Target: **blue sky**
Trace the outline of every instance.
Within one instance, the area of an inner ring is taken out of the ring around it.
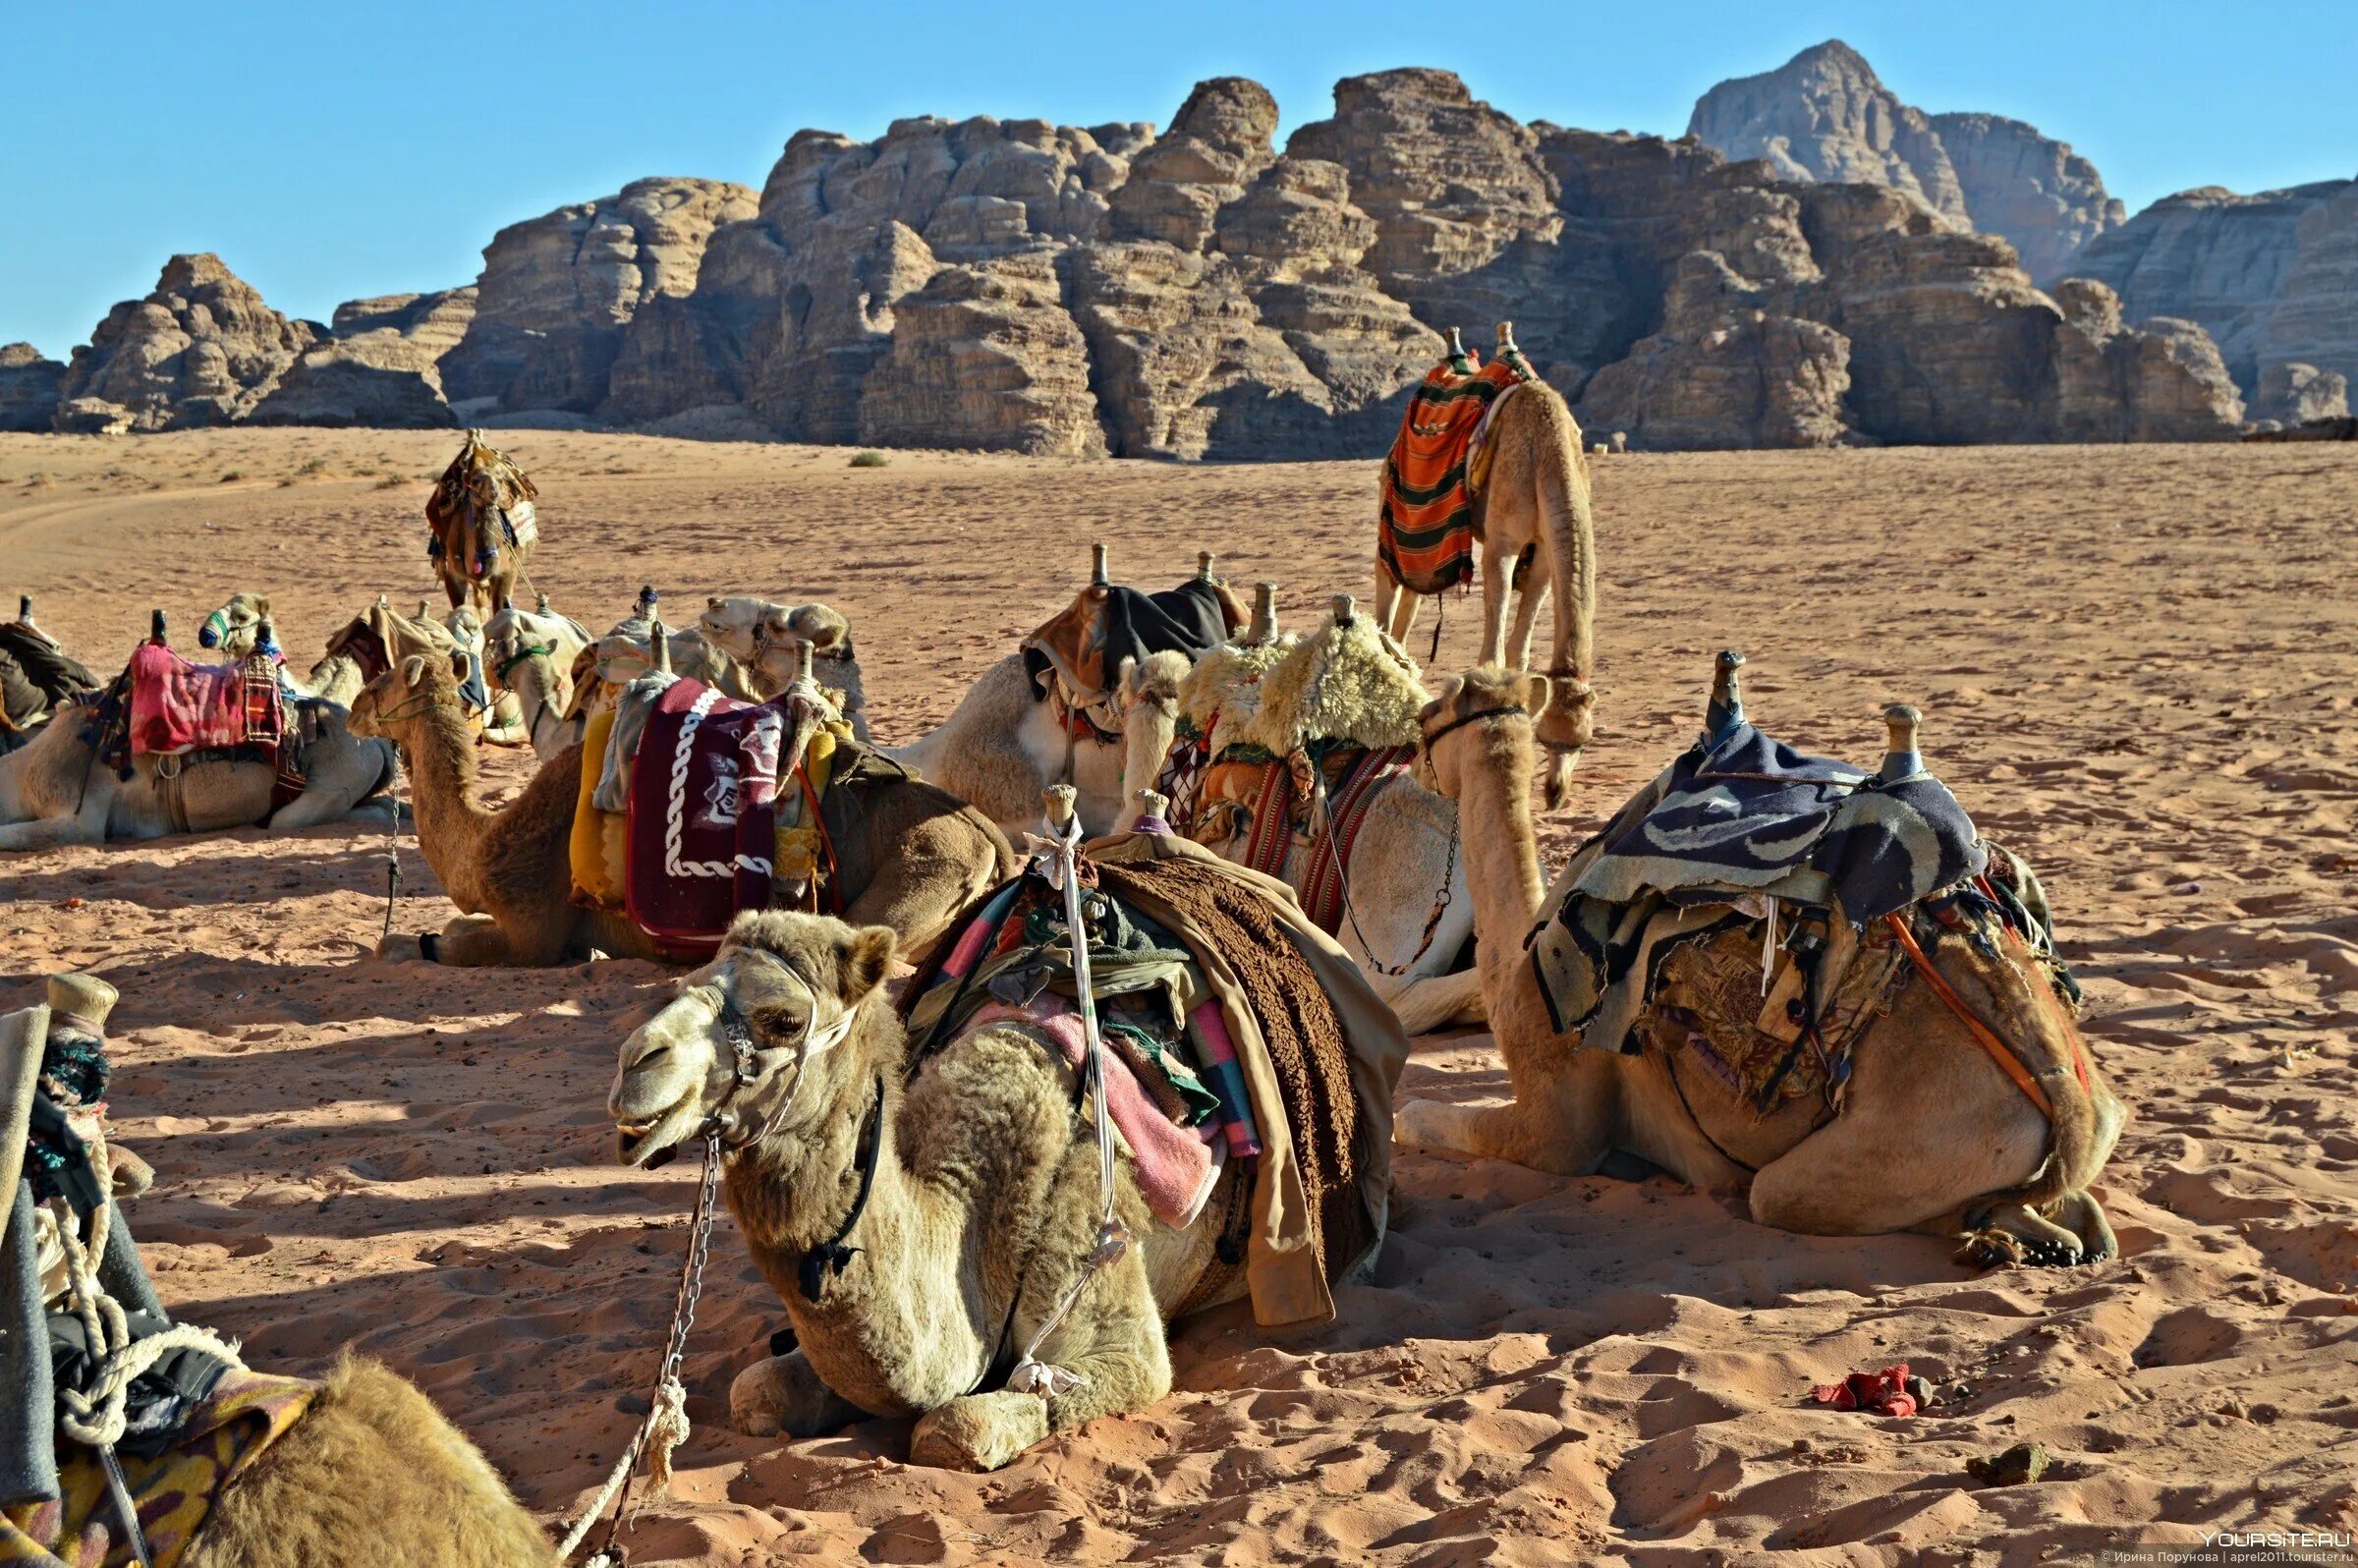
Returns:
[[[810,125],[870,137],[903,114],[1036,116],[1072,124],[1169,119],[1193,82],[1210,75],[1248,75],[1270,86],[1290,127],[1327,114],[1336,78],[1409,63],[1451,68],[1507,113],[1594,129],[1682,133],[1694,98],[1719,79],[1764,71],[1829,35],[1848,40],[1904,99],[1930,110],[1982,109],[2026,119],[2089,155],[2132,210],[2171,191],[2212,183],[2247,191],[2358,174],[2347,71],[2358,54],[2358,3],[2303,0],[2252,9],[2189,4],[1759,4],[1757,0],[1587,3],[1477,0],[1465,7],[1236,0],[1159,5],[968,3],[608,4],[606,0],[174,5],[10,0],[0,33],[10,67],[0,105],[0,160],[11,212],[0,228],[0,342],[24,338],[62,359],[114,302],[147,293],[169,252],[211,249],[288,313],[324,318],[341,299],[469,282],[497,227],[656,173],[730,178],[758,187],[789,134]]]

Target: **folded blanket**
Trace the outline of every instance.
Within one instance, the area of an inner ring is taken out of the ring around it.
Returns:
[[[193,665],[163,645],[147,642],[135,650],[127,667],[131,698],[130,743],[133,755],[172,755],[199,749],[226,749],[253,743],[275,744],[279,734],[275,700],[261,712],[251,713],[244,665]]]

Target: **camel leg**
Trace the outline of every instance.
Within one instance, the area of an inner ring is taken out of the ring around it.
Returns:
[[[1452,1151],[1476,1157],[1497,1158],[1562,1176],[1592,1175],[1612,1149],[1614,1121],[1613,1063],[1600,1052],[1581,1052],[1598,1058],[1596,1064],[1574,1061],[1574,1072],[1545,1086],[1534,1084],[1534,1097],[1519,1096],[1507,1105],[1477,1107],[1424,1098],[1402,1100],[1396,1112],[1394,1139],[1398,1144]]]
[[[79,812],[72,815],[35,818],[0,826],[0,851],[27,851],[106,842],[112,791],[94,781]]]
[[[1388,566],[1378,557],[1376,569],[1376,610],[1377,623],[1395,642],[1404,642],[1418,612],[1420,595],[1405,588],[1392,574]]]
[[[1503,658],[1506,639],[1507,599],[1510,592],[1510,558],[1499,548],[1486,546],[1482,553],[1481,569],[1484,604],[1484,631],[1479,663],[1499,663]]]
[[[1531,560],[1514,572],[1515,602],[1512,625],[1506,644],[1509,668],[1524,669],[1531,668],[1531,653],[1539,612],[1548,603],[1551,581],[1546,554],[1535,552]]]
[[[447,924],[436,939],[435,962],[452,967],[550,967],[562,961],[570,924],[551,941],[545,934],[513,935],[488,916],[461,915]],[[416,943],[416,939],[397,935],[379,944],[379,957],[409,957],[402,944]]]
[[[2084,1261],[2101,1261],[2119,1255],[2119,1243],[2101,1205],[2092,1194],[2083,1191],[2065,1195],[2050,1205],[2050,1218],[2072,1232],[2080,1240]]]
[[[866,1413],[825,1386],[799,1348],[784,1355],[771,1357],[745,1370],[732,1381],[729,1392],[730,1420],[736,1430],[747,1435],[808,1437],[821,1435],[864,1418]]]

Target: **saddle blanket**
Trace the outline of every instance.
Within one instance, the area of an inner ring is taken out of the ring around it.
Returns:
[[[1183,651],[1193,660],[1225,641],[1243,625],[1240,607],[1221,585],[1199,578],[1154,594],[1122,586],[1086,588],[1065,611],[1034,631],[1021,647],[1036,692],[1044,693],[1049,670],[1060,676],[1076,700],[1086,705],[1109,696],[1123,659],[1141,662],[1155,652]]]
[[[126,671],[130,686],[130,747],[133,755],[174,755],[201,749],[228,749],[250,744],[276,749],[284,733],[283,703],[275,668],[267,660],[229,665],[192,665],[164,645],[147,642],[134,651]]]
[[[775,860],[779,751],[785,722],[781,707],[738,702],[696,681],[681,679],[666,688],[648,715],[638,746],[628,808],[627,900],[630,917],[659,942],[708,953],[737,911],[769,907]]]
[[[1378,557],[1397,582],[1419,594],[1439,593],[1474,577],[1474,542],[1479,533],[1477,439],[1495,401],[1529,377],[1518,359],[1497,361],[1467,373],[1446,363],[1435,367],[1415,389],[1382,472],[1378,526]]]
[[[1526,943],[1555,1027],[1566,1032],[1586,1026],[1609,992],[1634,971],[1651,972],[1650,956],[1662,941],[1684,936],[1732,905],[1762,919],[1778,900],[1833,914],[1855,930],[1983,872],[1990,857],[1961,805],[1942,783],[1922,770],[1888,783],[1839,761],[1806,756],[1764,735],[1738,716],[1694,746],[1635,796],[1567,864],[1550,894],[1545,918]],[[1622,1046],[1616,1037],[1595,1041],[1608,1050]]]

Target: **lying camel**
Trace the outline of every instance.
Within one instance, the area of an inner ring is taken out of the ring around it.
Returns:
[[[1555,588],[1556,611],[1549,662],[1552,701],[1537,720],[1536,735],[1550,751],[1544,793],[1550,811],[1567,804],[1572,770],[1594,732],[1594,624],[1596,613],[1596,565],[1591,479],[1578,423],[1559,392],[1535,376],[1500,397],[1487,436],[1492,456],[1488,483],[1476,501],[1486,617],[1480,662],[1528,669],[1538,613]],[[1376,617],[1395,641],[1405,643],[1421,596],[1403,588],[1379,556],[1376,565]],[[1510,322],[1497,327],[1498,356],[1516,355]]]
[[[1458,802],[1479,936],[1477,953],[1491,1027],[1513,1085],[1512,1103],[1481,1108],[1419,1098],[1399,1107],[1397,1141],[1507,1160],[1560,1175],[1590,1174],[1615,1148],[1636,1154],[1698,1188],[1746,1193],[1758,1223],[1809,1235],[1858,1235],[1907,1230],[1971,1240],[1972,1256],[1985,1262],[2022,1255],[2071,1263],[2111,1256],[2116,1243],[2089,1187],[2113,1148],[2125,1114],[2091,1063],[2084,1092],[2066,1064],[2071,1048],[2046,976],[2017,949],[1988,977],[1959,964],[1956,942],[1938,944],[1934,956],[1948,983],[2033,1062],[2053,1105],[2051,1120],[2007,1077],[1947,1003],[1914,976],[1855,1040],[1846,1105],[1821,1127],[1814,1097],[1793,1098],[1764,1116],[1710,1073],[1677,1065],[1655,1046],[1635,1055],[1585,1046],[1577,1034],[1556,1033],[1523,941],[1543,911],[1541,868],[1528,804],[1535,753],[1533,714],[1546,705],[1544,678],[1486,666],[1451,682],[1424,713],[1426,758],[1442,791]]]
[[[978,1389],[1006,1346],[1022,1347],[1079,1274],[1098,1233],[1098,1148],[1084,1120],[1073,1115],[1075,1074],[1018,1026],[985,1026],[966,1032],[908,1078],[904,1030],[881,990],[894,950],[892,932],[814,916],[741,915],[716,960],[692,976],[681,996],[624,1042],[609,1102],[625,1162],[659,1164],[715,1117],[727,1146],[726,1197],[758,1264],[788,1306],[800,1348],[742,1372],[730,1393],[735,1423],[750,1432],[814,1436],[868,1413],[918,1416],[910,1453],[916,1463],[977,1471],[998,1469],[1049,1434],[1097,1417],[1140,1409],[1168,1393],[1171,1376],[1164,1327],[1214,1261],[1219,1219],[1240,1166],[1232,1164],[1194,1224],[1178,1232],[1151,1217],[1124,1160],[1117,1172],[1117,1210],[1136,1242],[1082,1292],[1076,1308],[1036,1354],[1080,1375],[1078,1386],[1054,1396]],[[813,1299],[803,1292],[803,1260],[830,1237],[840,1242],[858,1191],[866,1197],[853,1237],[860,1256]],[[730,1030],[750,1036],[752,1083],[740,1084]]]
[[[1332,933],[1412,1035],[1484,1020],[1480,973],[1454,966],[1475,931],[1459,848],[1458,807],[1408,772],[1399,772],[1373,786],[1344,868],[1350,896]],[[1233,649],[1215,650],[1191,672],[1182,661],[1175,670],[1154,660],[1124,673],[1124,730],[1130,753],[1124,780],[1135,791],[1151,789],[1177,737],[1183,707],[1201,724],[1212,722],[1224,707],[1234,716],[1248,698],[1259,707],[1264,685],[1283,681],[1276,664],[1302,665],[1297,682],[1324,687],[1334,667],[1382,656],[1360,640],[1376,629],[1338,595],[1333,628],[1322,633],[1323,646],[1310,647],[1276,629],[1272,585],[1262,584],[1252,630]],[[1396,719],[1410,735],[1424,695],[1411,668],[1391,682],[1360,681],[1357,706],[1401,702]],[[1326,841],[1295,835],[1278,876],[1299,892],[1309,885]],[[1222,839],[1198,839],[1232,863],[1245,864],[1253,829],[1248,818]],[[1127,827],[1139,812],[1134,804],[1119,823]]]
[[[356,732],[397,742],[408,764],[420,846],[461,915],[435,936],[391,935],[378,945],[379,957],[421,958],[458,966],[546,967],[600,951],[618,956],[656,958],[655,945],[626,915],[574,904],[570,844],[581,788],[584,752],[578,743],[541,765],[517,799],[494,811],[480,804],[475,749],[467,734],[452,663],[413,655],[363,690],[352,710]],[[982,890],[1013,872],[1014,854],[995,826],[949,796],[917,780],[904,779],[866,788],[853,834],[835,837],[836,893],[850,918],[890,926],[913,953],[922,950]],[[781,755],[800,755],[791,739]]]
[[[1152,781],[1130,776],[1131,751],[1123,739],[1118,660],[1109,660],[1110,689],[1102,692],[1073,692],[1053,668],[1043,673],[1047,692],[1036,680],[1022,649],[988,667],[942,724],[914,743],[881,749],[884,754],[984,811],[1011,833],[1036,824],[1041,790],[1061,782],[1076,788],[1084,832],[1095,835],[1111,831],[1140,789]],[[1103,545],[1098,545],[1086,597],[1103,594],[1110,588]],[[1218,587],[1232,636],[1245,619],[1222,584]],[[1198,583],[1213,585],[1211,553],[1199,552]]]
[[[579,718],[567,719],[573,697],[572,668],[591,639],[580,623],[550,611],[545,593],[533,613],[512,605],[494,615],[483,627],[483,655],[487,681],[516,700],[526,739],[543,762],[580,742],[584,726]]]
[[[259,825],[286,832],[348,818],[388,819],[394,808],[380,793],[393,780],[396,755],[388,744],[355,737],[333,696],[355,681],[358,667],[332,654],[313,668],[312,681],[324,688],[330,702],[307,710],[303,755],[305,789],[298,798],[272,811],[276,770],[267,762],[217,757],[196,760],[136,755],[129,779],[99,761],[94,734],[95,700],[61,709],[28,746],[0,757],[0,850],[28,850]]]
[[[813,650],[818,684],[828,693],[859,741],[869,742],[870,734],[865,706],[864,685],[847,618],[825,604],[784,605],[747,596],[714,597],[699,617],[697,632],[748,670],[754,687],[765,700],[783,691],[796,674],[796,649],[807,643]]]
[[[243,589],[209,614],[198,630],[199,646],[219,652],[226,661],[239,661],[251,655],[264,632],[273,623],[270,597]],[[304,677],[282,669],[282,684],[303,697],[324,700],[346,708],[366,680],[364,664],[348,647],[328,650]]]
[[[179,1560],[189,1568],[282,1568],[361,1560],[395,1568],[553,1568],[558,1556],[478,1450],[413,1385],[380,1364],[347,1354],[330,1369],[304,1412],[217,1495]],[[100,1044],[114,987],[87,977],[55,977],[50,983],[51,1005],[0,1015],[0,1214],[20,1198],[28,1110],[50,1037],[79,1034],[84,1044]],[[99,1500],[86,1520],[65,1520],[56,1545],[73,1561],[97,1561],[76,1550],[84,1527],[101,1542],[113,1536],[107,1561],[131,1562],[110,1502]],[[114,1166],[112,1189],[120,1194],[122,1153],[100,1140],[88,1146],[99,1170]],[[71,1464],[81,1444],[61,1432],[58,1459]],[[122,1270],[109,1268],[99,1280],[111,1293],[125,1290]],[[126,1464],[134,1488],[146,1485],[140,1460]],[[27,1204],[18,1213],[47,1223],[56,1214]],[[125,1225],[120,1209],[102,1202],[110,1226]],[[143,1509],[152,1529],[160,1515]]]

